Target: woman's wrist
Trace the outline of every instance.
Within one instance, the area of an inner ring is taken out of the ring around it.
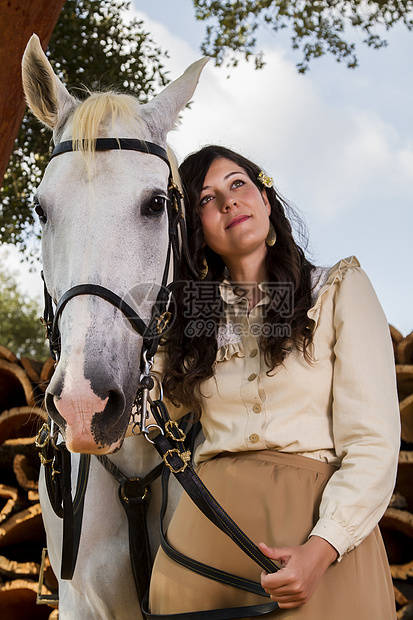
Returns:
[[[325,539],[317,535],[312,535],[305,544],[309,549],[310,547],[314,554],[318,556],[318,560],[327,568],[339,557],[339,554],[335,547]]]

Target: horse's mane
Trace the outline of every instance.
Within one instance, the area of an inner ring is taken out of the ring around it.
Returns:
[[[82,102],[76,108],[72,117],[72,134],[73,148],[82,152],[89,162],[93,158],[95,151],[96,139],[102,135],[102,130],[111,131],[118,119],[135,126],[144,128],[144,121],[139,113],[139,105],[133,96],[112,91],[105,92],[93,92]],[[180,188],[177,159],[172,149],[167,145],[168,158],[171,166],[173,179]],[[120,138],[128,136],[117,136],[111,135],[111,137]]]

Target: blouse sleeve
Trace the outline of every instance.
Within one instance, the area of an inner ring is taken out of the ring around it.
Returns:
[[[388,505],[395,484],[400,436],[400,419],[396,386],[394,359],[388,324],[372,285],[363,270],[357,267],[348,270],[338,285],[335,298],[334,321],[335,333],[333,387],[333,431],[336,454],[341,460],[341,466],[330,479],[325,488],[320,506],[319,519],[310,535],[320,536],[332,544],[339,553],[339,559],[363,541],[378,523]]]

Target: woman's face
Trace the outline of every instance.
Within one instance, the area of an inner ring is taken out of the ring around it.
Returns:
[[[265,190],[261,192],[252,181],[244,169],[229,159],[223,158],[217,158],[211,165],[205,177],[199,200],[198,210],[202,223],[204,238],[207,245],[224,259],[232,259],[265,250],[265,241],[269,228],[269,216],[271,209]]]

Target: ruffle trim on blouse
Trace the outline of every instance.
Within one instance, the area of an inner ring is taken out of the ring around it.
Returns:
[[[328,277],[330,269],[329,267],[315,267],[311,273],[311,296],[312,304],[314,304],[317,298],[318,294],[322,287],[325,283]]]
[[[332,267],[329,271],[327,279],[324,285],[320,289],[314,304],[307,312],[307,316],[314,322],[313,331],[316,329],[321,308],[322,296],[337,282],[341,281],[345,273],[349,270],[361,266],[358,260],[354,255],[341,260]]]
[[[233,324],[229,322],[219,326],[217,336],[217,342],[218,348],[216,361],[220,362],[225,360],[229,360],[233,355],[237,355],[239,357],[246,357],[242,350],[242,340],[241,335],[235,332]]]
[[[216,360],[218,362],[220,362],[228,360],[235,355],[239,357],[246,357],[242,350],[242,344],[230,344],[222,347],[218,350]]]

